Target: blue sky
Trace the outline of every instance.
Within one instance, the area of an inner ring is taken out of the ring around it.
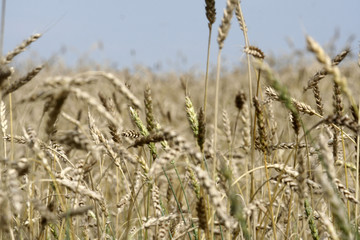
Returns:
[[[205,0],[101,0],[8,0],[6,5],[5,26],[4,52],[8,52],[30,35],[37,32],[44,33],[43,37],[31,47],[30,51],[17,59],[18,62],[30,56],[46,60],[55,55],[65,60],[68,64],[73,65],[81,58],[112,65],[120,69],[140,64],[153,68],[160,63],[163,70],[175,70],[204,69],[205,65],[208,31],[204,8]],[[354,52],[359,52],[360,22],[360,0],[305,0],[301,1],[281,0],[242,0],[242,6],[249,33],[250,43],[259,47],[267,54],[284,54],[292,51],[285,39],[291,39],[296,49],[302,49],[306,46],[304,34],[308,34],[325,46],[334,35],[335,29],[339,30],[340,37],[336,44],[337,48],[341,49],[352,35],[355,39],[351,47]],[[223,51],[224,63],[233,66],[238,64],[243,56],[242,49],[244,45],[243,37],[235,18],[233,18],[232,26]],[[218,46],[216,42],[217,30],[222,17],[226,0],[216,0],[217,20],[214,25],[211,58],[215,64]]]

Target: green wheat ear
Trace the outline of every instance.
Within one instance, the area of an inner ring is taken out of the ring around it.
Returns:
[[[187,118],[193,133],[193,134],[196,139],[199,133],[199,125],[196,112],[195,111],[192,103],[189,97],[187,95],[185,98],[185,102]]]
[[[149,133],[145,125],[144,125],[137,112],[134,108],[130,107],[130,114],[135,124],[138,128],[140,132],[143,136],[149,136]],[[153,157],[153,159],[156,159],[157,157],[157,151],[154,143],[149,143],[148,146],[150,150],[151,154]]]

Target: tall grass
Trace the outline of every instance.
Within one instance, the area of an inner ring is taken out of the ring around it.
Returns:
[[[298,67],[278,66],[279,75],[268,64],[277,60],[266,56],[261,49],[250,44],[240,2],[228,0],[218,31],[218,51],[215,81],[210,81],[209,66],[212,27],[215,23],[215,1],[204,1],[209,30],[205,82],[191,78],[181,86],[170,75],[162,78],[149,71],[150,82],[135,77],[130,86],[126,80],[132,77],[125,71],[88,71],[56,76],[56,66],[44,64],[29,70],[22,77],[13,60],[42,35],[36,33],[1,58],[0,77],[2,100],[0,104],[0,119],[3,142],[1,150],[0,239],[327,239],[359,239],[359,116],[357,96],[360,90],[356,81],[360,76],[357,64],[347,48],[332,58],[311,36],[304,37],[309,54],[306,64]],[[244,35],[246,62],[233,72],[221,70],[221,53],[230,30],[234,14]],[[300,76],[306,76],[307,81],[294,82]],[[221,113],[222,128],[218,122]]]

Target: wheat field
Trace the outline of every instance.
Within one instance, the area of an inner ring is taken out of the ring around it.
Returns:
[[[0,239],[247,239],[359,239],[359,131],[360,55],[347,47],[332,56],[310,36],[304,36],[311,58],[302,57],[297,64],[275,64],[279,59],[266,56],[259,46],[252,46],[247,37],[247,28],[239,0],[228,0],[222,17],[215,9],[215,0],[205,0],[205,13],[209,27],[207,67],[202,75],[189,73],[179,74],[158,74],[146,69],[133,73],[126,70],[62,69],[46,63],[37,67],[28,62],[29,69],[18,69],[12,60],[46,34],[34,34],[1,58],[0,69],[1,98],[0,107],[0,122],[2,135],[0,184]],[[229,30],[238,27],[242,30],[245,44],[243,64],[232,71],[224,70],[221,64],[221,55]],[[218,48],[217,69],[209,69],[210,48]],[[217,17],[223,19],[218,29],[213,26]],[[217,34],[217,43],[210,42],[211,34]],[[284,62],[290,62],[295,56],[287,56]]]

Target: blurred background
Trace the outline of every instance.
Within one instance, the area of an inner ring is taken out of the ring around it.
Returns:
[[[90,64],[98,64],[118,69],[131,68],[137,65],[145,66],[154,71],[205,71],[208,31],[207,20],[205,16],[205,2],[201,0],[184,0],[180,1],[166,0],[108,0],[104,1],[92,0],[34,0],[28,1],[12,0],[6,2],[5,24],[4,53],[10,51],[33,33],[44,33],[43,37],[29,48],[31,49],[18,57],[17,61],[30,58],[35,61],[61,61],[69,67]],[[267,56],[281,56],[294,53],[305,48],[305,34],[308,34],[327,48],[331,55],[348,45],[356,56],[359,51],[360,21],[360,0],[311,0],[297,1],[279,0],[275,1],[263,0],[243,0],[241,4],[248,29],[250,43],[261,48]],[[237,21],[233,17],[232,26],[223,51],[224,67],[236,67],[244,56],[243,52],[244,40]],[[214,25],[211,58],[211,63],[215,64],[218,47],[216,42],[217,30],[222,17],[226,2],[225,0],[216,0],[217,19]]]

